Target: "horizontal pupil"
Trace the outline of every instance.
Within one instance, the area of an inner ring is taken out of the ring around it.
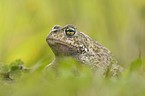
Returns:
[[[74,30],[68,30],[66,31],[73,32],[74,32]]]
[[[74,32],[67,32],[67,35],[74,35]]]

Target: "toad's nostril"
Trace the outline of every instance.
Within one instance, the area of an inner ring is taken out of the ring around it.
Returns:
[[[57,32],[59,30],[54,29],[53,32]]]
[[[51,29],[62,29],[62,26],[58,25],[56,25]]]

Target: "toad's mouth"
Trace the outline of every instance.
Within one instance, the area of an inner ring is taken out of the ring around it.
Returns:
[[[72,45],[60,40],[52,38],[50,38],[46,40],[48,44],[56,56],[61,55],[72,55],[80,53],[79,52],[78,48],[73,46]]]
[[[47,38],[47,43],[50,45],[55,45],[60,44],[66,46],[70,48],[76,48],[72,46],[72,45],[58,39],[50,38],[48,40]]]

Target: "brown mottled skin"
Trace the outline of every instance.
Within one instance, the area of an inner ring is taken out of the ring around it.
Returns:
[[[73,25],[67,25],[63,27],[62,27],[59,25],[55,25],[50,32],[47,37],[46,40],[48,44],[54,53],[56,57],[56,58],[62,56],[60,57],[71,56],[75,58],[80,62],[84,64],[89,65],[91,69],[95,70],[95,72],[100,74],[104,76],[102,77],[113,76],[118,76],[118,72],[119,74],[122,70],[122,68],[118,65],[116,60],[112,54],[111,51],[106,48],[99,43],[100,42],[95,41],[88,36],[82,32],[77,31],[77,28]]]

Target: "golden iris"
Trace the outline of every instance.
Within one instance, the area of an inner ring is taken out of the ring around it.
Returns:
[[[76,32],[77,31],[73,28],[67,28],[65,31],[66,35],[69,36],[73,36]]]

